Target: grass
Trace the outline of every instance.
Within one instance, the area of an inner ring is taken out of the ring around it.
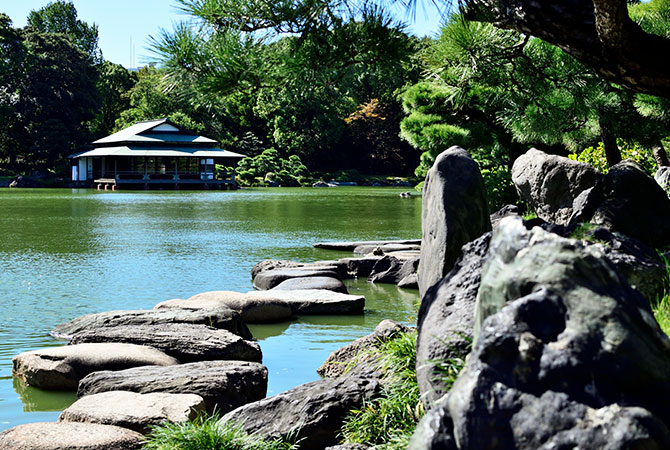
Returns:
[[[652,310],[655,318],[666,335],[670,336],[670,262],[665,257],[661,256],[664,259],[666,267],[666,271],[664,283],[665,285],[665,291],[663,295],[654,302],[652,302]]]
[[[296,450],[297,446],[279,439],[267,440],[255,435],[248,434],[239,426],[228,423],[220,423],[218,414],[210,416],[201,416],[194,421],[177,424],[169,423],[154,427],[149,435],[143,449],[148,450]]]

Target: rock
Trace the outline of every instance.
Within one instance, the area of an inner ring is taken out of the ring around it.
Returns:
[[[144,443],[144,436],[134,431],[116,426],[85,423],[55,422],[46,422],[42,423],[32,423],[20,425],[0,433],[0,448],[15,450],[140,450]]]
[[[143,394],[151,393],[195,394],[202,397],[208,412],[216,411],[224,413],[245,404],[265,397],[267,388],[267,368],[261,364],[252,362],[232,361],[206,361],[202,362],[189,363],[171,367],[148,366],[118,371],[106,371],[94,372],[81,380],[77,393],[79,397],[111,391],[129,391]]]
[[[419,289],[422,294],[446,275],[459,257],[463,245],[477,238],[491,229],[485,185],[477,164],[466,151],[459,147],[455,146],[438,155],[433,166],[428,172],[423,189],[422,216],[422,236],[421,258],[419,268]]]
[[[215,309],[224,306],[237,312],[245,323],[274,323],[289,320],[293,314],[290,306],[287,302],[276,297],[259,295],[256,291],[245,293],[240,293],[232,291],[211,291],[196,295],[186,300],[178,299],[170,300],[157,304],[154,308],[159,310],[173,308],[179,308],[197,310]]]
[[[95,329],[76,333],[69,344],[116,342],[149,346],[157,349],[183,362],[193,362],[205,360],[238,360],[258,362],[262,362],[262,355],[260,347],[257,343],[244,339],[226,330],[217,329],[203,325],[179,324],[138,325],[134,325]]]
[[[335,315],[362,314],[365,306],[365,296],[344,294],[327,290],[319,289],[305,289],[303,290],[280,290],[260,291],[256,293],[261,296],[266,296],[270,298],[278,298],[288,303],[294,315]]]
[[[490,215],[490,219],[492,226],[492,228],[496,228],[500,221],[504,218],[510,216],[520,216],[522,213],[521,209],[516,205],[507,205],[495,212]]]
[[[350,275],[361,278],[363,277],[367,278],[371,273],[374,266],[381,258],[381,256],[372,256],[368,255],[368,256],[356,258],[344,258],[339,260],[343,263],[346,264],[347,270]]]
[[[79,422],[94,423],[117,426],[130,429],[145,434],[149,432],[151,426],[158,425],[166,421],[174,423],[186,422],[195,419],[198,413],[205,413],[205,406],[202,397],[192,394],[176,394],[156,393],[142,394],[125,391],[112,391],[86,396],[78,400],[62,412],[58,420],[62,422]]]
[[[670,167],[666,166],[661,166],[663,167],[659,167],[654,177],[655,180],[667,193],[670,188]]]
[[[630,287],[597,247],[561,237],[536,227],[528,232],[518,220],[505,219],[497,229],[492,239],[488,258],[483,269],[477,307],[480,332],[466,366],[448,395],[423,419],[409,449],[464,448],[513,448],[517,449],[558,448],[670,448],[670,406],[666,399],[670,397],[670,341],[653,318],[648,301]]]
[[[367,446],[362,444],[352,443],[354,444],[345,444],[334,446],[328,447],[324,450],[365,450],[371,448]]]
[[[330,277],[306,277],[304,278],[293,278],[283,281],[271,289],[273,290],[290,290],[313,289],[323,289],[348,294],[348,291],[345,285],[339,279]]]
[[[320,376],[330,378],[336,378],[344,374],[350,368],[349,363],[362,351],[368,350],[372,348],[377,348],[381,343],[386,342],[400,333],[406,333],[412,330],[408,327],[391,320],[386,319],[378,324],[373,333],[358,339],[347,345],[331,353],[327,360],[316,370]]]
[[[264,260],[254,265],[251,270],[251,274],[252,280],[260,273],[267,270],[281,269],[286,268],[291,268],[304,267],[305,263],[298,262],[286,260]]]
[[[300,442],[300,450],[320,450],[330,445],[335,445],[344,417],[353,409],[361,407],[364,401],[372,397],[380,388],[379,382],[369,378],[342,377],[334,379],[326,379],[304,384],[285,392],[238,408],[225,415],[221,420],[225,422],[230,421],[241,425],[244,430],[268,438],[290,438]]]
[[[469,351],[473,335],[476,299],[480,284],[482,268],[488,251],[491,233],[487,233],[463,247],[462,254],[450,272],[440,282],[428,289],[422,298],[417,320],[418,328],[416,365],[418,382],[422,400],[426,406],[430,406],[445,393],[443,384],[438,380],[437,362],[455,358],[463,358]]]
[[[312,187],[319,188],[328,187],[332,187],[335,185],[332,185],[323,181],[319,181],[312,184]]]
[[[302,268],[294,268],[292,269],[279,269],[267,270],[259,273],[253,280],[253,284],[256,289],[263,290],[269,290],[286,280],[294,278],[311,277],[328,277],[337,278],[338,276],[336,271],[325,268],[324,269],[318,268],[309,270]]]
[[[147,365],[168,366],[179,364],[179,361],[158,350],[149,347],[130,344],[110,343],[103,344],[85,344],[47,348],[25,352],[12,358],[13,375],[22,378],[27,385],[45,389],[76,389],[79,381],[92,372],[103,370],[118,370]]]
[[[547,154],[534,148],[532,148],[515,160],[512,169],[512,180],[521,198],[528,202],[537,216],[548,222],[564,225],[568,223],[573,211],[573,202],[580,193],[589,188],[593,187],[603,175],[590,165],[586,163],[571,160],[565,157]]]
[[[417,289],[419,288],[418,283],[418,274],[416,273],[412,273],[398,282],[397,286],[401,288],[410,289]]]
[[[670,199],[667,194],[638,164],[631,160],[625,160],[610,168],[607,174],[602,177],[585,198],[581,198],[579,204],[575,208],[569,223],[589,222],[600,225],[612,231],[617,231],[634,238],[654,248],[658,248],[670,244]]]
[[[409,260],[400,260],[392,256],[385,256],[378,261],[373,268],[368,279],[369,282],[381,283],[398,284],[404,279],[411,275],[416,273],[419,262],[419,257]]]
[[[376,247],[377,246],[382,246],[388,244],[413,245],[421,245],[421,240],[377,240],[373,241],[363,241],[341,242],[327,242],[315,243],[312,245],[316,248],[343,251],[354,251],[355,248],[363,245]]]
[[[399,251],[403,252],[408,251],[416,251],[421,249],[420,245],[416,244],[383,244],[381,245],[362,245],[358,246],[353,250],[354,254],[361,255],[367,255],[379,249],[381,250],[382,254]]]
[[[113,327],[124,325],[150,325],[174,323],[204,324],[216,328],[225,329],[245,339],[251,339],[252,336],[248,328],[238,313],[228,308],[221,307],[217,309],[188,310],[175,308],[162,310],[139,310],[111,311],[81,316],[69,322],[55,327],[50,334],[55,337],[69,339],[76,333],[100,328]]]

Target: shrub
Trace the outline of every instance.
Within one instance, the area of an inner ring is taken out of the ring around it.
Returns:
[[[620,150],[622,159],[631,159],[640,164],[645,171],[653,176],[656,169],[656,164],[651,150],[646,149],[635,143],[631,144],[617,138],[617,144]],[[569,155],[569,159],[588,163],[603,173],[607,173],[608,167],[603,143],[601,142],[595,147],[588,147],[578,154],[573,154]]]

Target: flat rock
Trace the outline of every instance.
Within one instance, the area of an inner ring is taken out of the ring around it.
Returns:
[[[24,380],[27,385],[47,389],[76,389],[79,381],[90,373],[101,370],[120,370],[140,366],[170,366],[179,364],[178,360],[156,349],[140,345],[117,343],[94,343],[88,344],[72,345],[35,350],[22,353],[12,358],[13,368],[13,374]]]
[[[63,422],[81,422],[113,425],[133,430],[145,434],[150,431],[150,427],[166,422],[178,423],[185,422],[195,419],[198,414],[205,412],[205,405],[201,396],[193,394],[179,394],[157,393],[142,394],[126,391],[111,391],[82,397],[60,414],[58,421]]]
[[[134,450],[142,448],[144,441],[144,435],[125,428],[108,425],[85,423],[57,422],[45,422],[20,425],[0,433],[0,448],[10,450]]]
[[[315,289],[323,289],[341,293],[348,294],[348,290],[340,279],[329,277],[307,277],[305,278],[294,278],[285,280],[271,289],[274,290],[292,290]]]
[[[367,278],[371,273],[374,266],[383,256],[379,256],[367,255],[368,256],[361,257],[341,258],[339,261],[346,265],[346,269],[348,274],[354,277],[363,277]]]
[[[215,408],[221,414],[245,404],[265,397],[267,388],[267,368],[260,363],[236,361],[205,361],[168,367],[148,366],[118,371],[106,371],[94,372],[81,380],[77,393],[79,397],[110,391],[128,391],[145,394],[155,392],[182,394],[195,394],[202,397],[208,412],[213,412]]]
[[[69,344],[117,342],[149,346],[158,349],[182,362],[193,362],[207,360],[237,360],[259,362],[263,361],[260,346],[255,342],[246,340],[226,330],[209,327],[205,325],[179,324],[137,325],[131,325],[97,329],[76,333]]]
[[[337,261],[332,260],[318,261],[311,263],[298,262],[289,260],[264,260],[254,265],[251,270],[252,281],[260,273],[265,271],[279,269],[321,270],[326,270],[338,272],[338,277],[342,277],[346,275],[346,267]]]
[[[386,244],[378,245],[379,246],[371,245],[361,245],[355,248],[353,251],[354,254],[362,255],[366,255],[372,253],[377,250],[381,250],[383,253],[396,252],[416,251],[420,251],[420,244],[390,244]]]
[[[271,298],[278,298],[287,302],[291,308],[294,315],[333,315],[362,314],[365,306],[365,297],[358,295],[344,294],[327,290],[319,289],[306,289],[304,290],[280,290],[260,291],[256,294],[263,296],[265,295]]]
[[[210,291],[193,296],[186,300],[176,299],[163,302],[153,307],[158,310],[173,308],[180,308],[196,310],[205,309],[214,309],[224,306],[236,311],[246,323],[269,323],[285,321],[291,318],[292,312],[290,305],[280,298],[265,295],[261,295],[256,291],[242,293],[231,291]]]
[[[327,268],[294,268],[290,269],[274,269],[261,272],[253,279],[253,287],[260,290],[269,290],[286,280],[295,278],[312,277],[327,277],[338,278],[338,274],[336,270]]]
[[[232,421],[239,424],[245,431],[269,438],[290,438],[300,441],[300,450],[319,450],[337,443],[337,436],[343,424],[343,420],[350,410],[361,407],[366,399],[371,398],[380,388],[379,382],[369,378],[342,377],[334,379],[325,379],[305,384],[280,394],[238,408],[223,416],[222,422]]]
[[[366,241],[336,242],[324,242],[312,244],[316,248],[344,251],[354,251],[355,248],[361,246],[380,246],[392,244],[405,245],[421,245],[421,239],[416,239],[414,240],[388,240]]]
[[[69,339],[76,333],[100,328],[113,327],[124,325],[151,325],[173,323],[204,324],[216,328],[225,329],[245,339],[251,339],[252,336],[247,326],[238,313],[227,307],[220,307],[215,309],[203,309],[189,310],[176,308],[161,310],[137,310],[111,311],[81,316],[67,323],[59,325],[52,330],[50,334],[58,338]]]
[[[317,373],[323,377],[330,378],[336,378],[345,374],[346,371],[352,368],[348,366],[352,361],[362,351],[373,348],[377,348],[381,343],[386,342],[402,332],[409,332],[411,328],[387,319],[379,323],[372,333],[356,340],[345,346],[331,353],[327,360],[317,369]]]
[[[417,274],[417,269],[420,261],[418,256],[412,259],[402,260],[392,256],[384,256],[375,264],[368,278],[368,282],[379,283],[398,284],[403,280],[413,274]]]

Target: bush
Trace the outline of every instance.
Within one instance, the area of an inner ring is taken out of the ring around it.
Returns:
[[[509,204],[515,204],[518,200],[516,189],[513,183],[510,169],[506,166],[499,166],[481,170],[482,176],[486,187],[490,212],[494,212]]]
[[[656,170],[656,164],[651,150],[646,149],[635,143],[631,144],[617,138],[617,144],[620,150],[622,159],[631,159],[640,164],[645,171],[653,176]],[[607,173],[608,167],[603,143],[599,142],[597,147],[588,147],[578,154],[573,154],[569,155],[569,159],[588,163],[603,173]]]
[[[297,155],[292,155],[287,159],[282,159],[276,149],[266,149],[259,155],[252,157],[246,157],[239,161],[237,168],[239,172],[237,179],[240,185],[249,186],[256,184],[258,178],[262,179],[262,183],[270,184],[275,182],[282,186],[298,186],[309,181],[309,171]]]

